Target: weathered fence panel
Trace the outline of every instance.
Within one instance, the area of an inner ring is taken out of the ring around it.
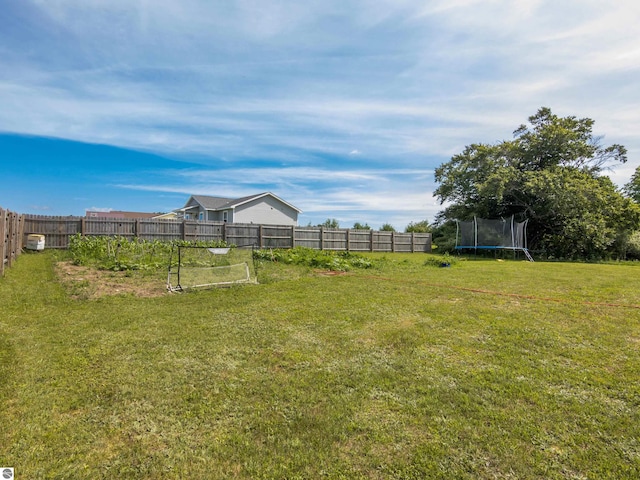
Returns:
[[[432,251],[432,238],[431,233],[413,233],[412,248],[412,252],[417,252],[428,253]]]
[[[349,230],[348,236],[349,242],[349,250],[354,252],[363,251],[371,251],[372,241],[372,235],[373,231],[369,230],[362,230],[356,229],[354,230]]]
[[[371,250],[381,252],[393,252],[393,232],[383,231],[372,231],[372,246]]]
[[[0,276],[4,275],[5,269],[10,268],[13,264],[17,257],[21,252],[24,244],[23,240],[24,224],[24,216],[4,209],[0,207]]]
[[[244,246],[257,245],[258,243],[260,232],[260,225],[250,224],[224,224],[225,240],[226,242],[240,246]]]
[[[220,241],[224,240],[224,234],[225,224],[221,223],[201,222],[193,220],[182,221],[182,239],[189,241]]]
[[[293,248],[295,244],[295,226],[285,226],[265,225],[260,227],[260,232],[259,237],[254,244],[263,248]]]
[[[100,218],[85,218],[81,234],[88,236],[120,236],[129,239],[133,239],[136,235],[135,227],[136,225],[136,221],[132,219],[117,219],[114,221],[106,222],[100,221]]]
[[[69,237],[78,233],[81,233],[83,217],[44,216],[38,215],[24,215],[24,237],[23,241],[26,241],[26,236],[30,234],[45,234],[45,244],[46,248],[67,248]]]
[[[137,237],[146,241],[171,241],[177,239],[182,239],[183,225],[182,221],[164,219],[160,220],[148,219],[142,219],[138,221],[136,229]]]
[[[347,246],[348,230],[334,229],[322,228],[322,249],[324,250],[347,251]]]
[[[298,246],[322,250],[365,252],[369,251],[392,252],[431,252],[431,235],[427,233],[421,234],[349,229],[332,229],[321,227],[303,227],[279,225],[233,224],[221,222],[203,222],[195,220],[120,219],[91,217],[51,217],[31,215],[25,215],[22,239],[29,234],[45,234],[47,248],[67,248],[70,236],[78,234],[84,235],[119,236],[147,241],[171,241],[175,240],[198,241],[224,241],[240,246],[254,245],[263,248],[290,248]]]
[[[296,227],[295,230],[294,245],[296,246],[309,248],[313,249],[322,250],[322,227]]]

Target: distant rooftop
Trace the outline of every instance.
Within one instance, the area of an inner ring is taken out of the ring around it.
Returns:
[[[134,219],[154,218],[162,213],[137,212],[123,211],[112,210],[110,211],[100,211],[86,210],[86,218],[111,218]]]

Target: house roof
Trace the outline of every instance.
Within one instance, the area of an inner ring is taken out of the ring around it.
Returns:
[[[88,217],[116,218],[127,219],[141,219],[152,218],[162,214],[159,213],[139,212],[121,211],[111,210],[106,212],[102,211],[86,210],[85,214],[87,218]]]
[[[215,210],[227,208],[226,206],[234,200],[229,198],[218,197],[199,195],[192,195],[189,200],[185,206],[185,208],[192,206],[196,203],[208,210]]]
[[[300,213],[302,212],[301,210],[270,192],[264,192],[259,194],[234,199],[201,195],[192,195],[181,210],[183,211],[193,207],[196,203],[203,207],[204,209],[214,211],[225,210],[232,209],[236,207],[260,198],[266,196],[270,196]]]

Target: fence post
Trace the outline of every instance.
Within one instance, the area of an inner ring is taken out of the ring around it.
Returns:
[[[374,252],[374,230],[370,230],[370,251],[373,252]]]
[[[12,216],[11,212],[7,212],[7,227],[6,250],[6,264],[7,268],[10,268],[12,263]]]
[[[25,220],[25,216],[26,215],[22,214],[19,217],[19,234],[18,241],[19,251],[20,253],[25,246],[24,236]]]
[[[323,251],[324,249],[324,227],[321,226],[320,229],[320,250]]]
[[[15,214],[9,211],[9,225],[8,246],[7,267],[11,268],[14,259],[15,251],[15,232],[16,228],[15,221]]]
[[[395,248],[395,231],[392,231],[391,234],[391,251],[395,253],[396,249]]]
[[[7,247],[6,226],[7,212],[0,207],[0,277],[4,275],[4,270]]]
[[[263,224],[259,225],[258,236],[258,246],[261,250],[263,247]]]
[[[292,225],[291,228],[291,248],[294,248],[295,246],[295,225]]]

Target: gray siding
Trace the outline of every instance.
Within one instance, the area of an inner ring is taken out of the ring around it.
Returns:
[[[266,225],[297,225],[298,212],[294,209],[284,204],[270,196],[265,196],[237,207],[236,207],[233,219],[229,218],[229,222],[240,223],[258,223]]]

